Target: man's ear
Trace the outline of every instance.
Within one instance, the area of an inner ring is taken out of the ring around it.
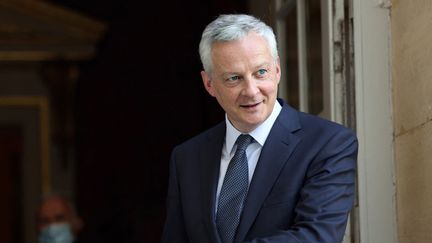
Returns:
[[[204,86],[207,91],[211,96],[215,97],[215,93],[214,88],[210,79],[210,75],[204,71],[201,71],[201,75],[203,83]]]
[[[276,74],[277,83],[279,83],[281,76],[280,60],[279,57],[278,57],[275,64]]]

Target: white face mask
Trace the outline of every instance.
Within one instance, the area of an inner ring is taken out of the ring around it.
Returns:
[[[70,225],[67,223],[60,223],[58,224],[52,224],[42,229],[39,236],[39,243],[71,243],[74,241],[74,237],[72,233]]]

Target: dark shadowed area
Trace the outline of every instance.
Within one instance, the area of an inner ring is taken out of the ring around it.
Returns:
[[[171,150],[177,144],[213,125],[223,119],[223,113],[213,98],[209,97],[202,86],[200,74],[201,66],[198,53],[198,45],[201,33],[207,23],[221,13],[245,12],[246,8],[246,1],[211,0],[171,1],[58,0],[53,2],[105,22],[108,26],[108,31],[98,47],[98,53],[95,59],[81,64],[81,76],[78,82],[75,99],[76,124],[77,130],[76,149],[77,166],[76,177],[76,195],[78,209],[86,223],[82,241],[95,243],[100,242],[159,242],[165,215],[165,202],[168,174],[168,164]]]

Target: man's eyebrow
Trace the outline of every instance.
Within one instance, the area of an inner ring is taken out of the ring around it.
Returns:
[[[257,69],[263,67],[270,67],[271,66],[269,62],[265,62],[255,65],[255,69]]]
[[[265,61],[261,63],[259,63],[253,66],[254,70],[255,69],[263,68],[264,67],[268,69],[269,67],[270,69],[271,63],[272,62]],[[242,76],[242,73],[240,72],[232,71],[228,71],[226,72],[222,72],[220,75],[221,77],[234,75],[238,76]]]
[[[240,76],[241,74],[238,72],[224,72],[220,75],[225,76],[236,75]]]

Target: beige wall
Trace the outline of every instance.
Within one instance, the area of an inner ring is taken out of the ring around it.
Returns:
[[[397,215],[398,221],[398,237],[400,243],[422,243],[432,242],[432,13],[432,0],[393,0],[391,15],[392,37],[392,66],[395,146]]]

